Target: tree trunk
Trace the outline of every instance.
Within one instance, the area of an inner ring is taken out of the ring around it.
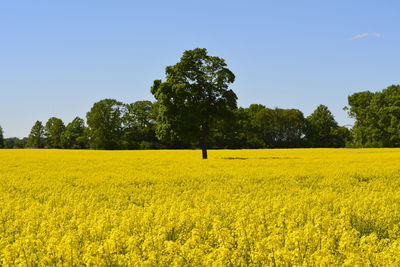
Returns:
[[[208,132],[209,130],[207,122],[206,124],[202,125],[202,131],[201,138],[200,142],[202,151],[202,159],[207,159],[208,157],[207,153],[208,139]]]
[[[207,155],[207,148],[203,143],[202,150],[202,159],[207,159],[208,158]]]

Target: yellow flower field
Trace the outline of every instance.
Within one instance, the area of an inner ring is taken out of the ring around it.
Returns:
[[[360,265],[400,265],[400,149],[293,149],[287,150],[209,150],[209,160],[200,160],[200,151],[77,151],[55,150],[0,150],[0,265],[40,265],[86,265],[90,266],[141,265],[155,266],[208,265],[238,266],[255,265],[279,266],[286,265]]]

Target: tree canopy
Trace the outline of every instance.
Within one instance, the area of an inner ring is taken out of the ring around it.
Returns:
[[[349,107],[349,115],[356,120],[353,130],[354,142],[356,146],[367,147],[400,147],[400,85],[392,85],[380,91],[374,93],[369,91],[359,92],[349,96],[348,99]]]
[[[151,92],[157,100],[159,106],[157,132],[157,136],[161,139],[167,139],[180,138],[189,142],[196,142],[200,144],[203,159],[207,159],[207,149],[210,135],[210,131],[214,128],[217,121],[224,120],[233,115],[233,112],[236,107],[237,95],[228,87],[235,81],[235,75],[228,69],[224,59],[214,56],[209,56],[206,49],[202,48],[198,48],[185,51],[179,62],[172,66],[166,66],[166,79],[163,83],[161,80],[155,80],[151,89]]]
[[[265,147],[302,147],[302,139],[304,131],[304,117],[302,112],[296,109],[281,109],[277,108],[273,109],[263,108],[256,113],[253,121],[253,125],[258,133]]]
[[[155,134],[156,116],[156,108],[154,104],[150,101],[138,101],[126,105],[126,111],[122,117],[122,121],[124,127],[122,141],[123,139],[123,147],[130,149],[135,149],[148,147],[149,148],[155,148],[154,144],[158,142]]]
[[[347,138],[348,138],[350,134],[348,129],[344,127],[339,127],[333,115],[326,105],[319,105],[314,111],[311,115],[306,118],[306,141],[310,147],[343,147]]]
[[[114,99],[105,99],[95,103],[91,109],[87,114],[88,133],[89,141],[90,148],[95,149],[118,149],[120,146],[120,142],[122,134],[122,115],[125,111],[124,112],[125,107],[122,102],[118,101]]]
[[[45,144],[45,138],[44,134],[45,130],[41,121],[36,121],[33,127],[32,128],[30,133],[28,137],[28,141],[27,145],[30,147],[35,148],[44,148]]]
[[[62,148],[62,141],[61,139],[63,134],[65,130],[65,126],[62,120],[58,118],[54,117],[51,117],[46,123],[45,128],[45,132],[44,133],[47,139],[47,147],[52,148]]]
[[[65,148],[79,149],[83,149],[88,147],[88,144],[86,128],[85,123],[83,119],[79,117],[75,117],[70,123],[68,123],[61,137],[62,146]]]

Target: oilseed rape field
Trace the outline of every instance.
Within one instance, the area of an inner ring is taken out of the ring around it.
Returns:
[[[400,266],[400,149],[298,149],[276,150],[210,150],[208,160],[201,160],[199,150],[127,151],[26,150],[0,150],[0,266],[24,265],[29,266],[200,266],[204,265],[227,266],[324,266],[339,265],[352,266],[376,265]]]

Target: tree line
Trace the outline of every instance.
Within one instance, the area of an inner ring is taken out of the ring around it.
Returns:
[[[167,140],[160,140],[157,136],[157,113],[159,108],[157,102],[145,101],[138,101],[130,104],[126,104],[114,99],[105,99],[95,103],[86,115],[86,121],[78,116],[66,125],[60,118],[52,117],[45,122],[39,121],[35,122],[28,137],[23,139],[13,138],[7,138],[3,140],[0,129],[0,146],[7,148],[52,148],[75,149],[134,149],[195,148],[199,145],[195,142],[186,142],[178,138]],[[246,108],[241,107],[234,110],[232,118],[228,121],[220,121],[210,134],[209,148],[288,148],[311,147],[344,147],[350,136],[350,131],[346,128],[338,125],[329,109],[323,105],[318,106],[310,116],[305,117],[299,109],[282,109],[278,108],[272,109],[259,104],[253,104]]]
[[[52,117],[46,122],[36,121],[28,137],[20,139],[16,138],[3,138],[3,131],[0,126],[0,147],[11,148],[24,148],[105,149],[127,149],[202,148],[203,158],[207,158],[207,148],[288,148],[313,147],[400,147],[400,85],[393,85],[379,92],[360,92],[349,96],[347,109],[350,117],[355,118],[355,126],[351,129],[338,125],[327,106],[321,104],[307,117],[298,109],[269,108],[260,104],[252,104],[248,107],[236,107],[237,95],[228,87],[235,81],[235,75],[228,69],[224,59],[208,55],[206,49],[195,48],[184,52],[179,62],[174,65],[166,67],[166,81],[155,80],[150,90],[157,101],[153,102],[146,100],[127,104],[114,99],[104,99],[93,104],[85,119],[78,117],[66,124],[59,118]]]

